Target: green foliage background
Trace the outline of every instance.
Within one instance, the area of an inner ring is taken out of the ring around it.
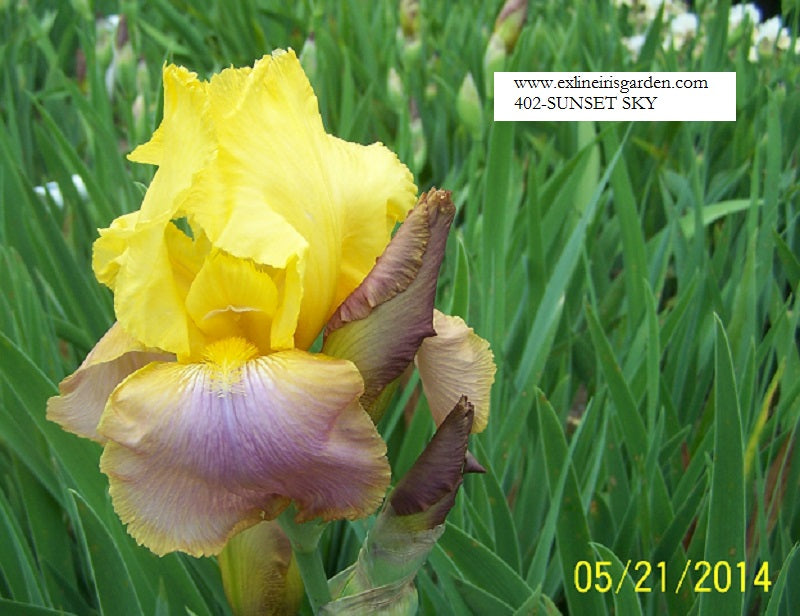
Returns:
[[[93,279],[89,260],[96,229],[138,206],[153,169],[128,163],[123,155],[148,138],[160,119],[162,63],[181,62],[204,77],[228,65],[243,66],[278,46],[300,49],[329,131],[350,141],[387,143],[414,170],[420,190],[436,185],[452,190],[459,211],[443,268],[438,306],[465,318],[492,345],[498,366],[490,426],[471,446],[489,473],[467,478],[442,539],[416,580],[423,614],[644,613],[798,613],[800,580],[800,460],[795,435],[800,417],[798,162],[800,99],[797,56],[787,51],[750,63],[745,40],[728,40],[726,2],[697,2],[704,42],[682,52],[662,50],[663,23],[657,17],[638,61],[630,60],[620,40],[631,32],[624,15],[607,2],[532,0],[523,33],[505,61],[505,70],[736,70],[736,123],[494,123],[483,57],[501,2],[421,2],[419,28],[411,38],[402,36],[397,2],[244,1],[6,1],[0,4],[0,614],[227,614],[215,560],[171,555],[160,559],[132,542],[114,514],[97,463],[100,449],[44,420],[45,403],[113,321],[111,295]],[[381,422],[396,477],[407,470],[434,430],[414,378],[398,392],[393,411]],[[324,538],[330,575],[350,564],[369,525],[369,521],[336,525]],[[695,583],[713,589],[713,575],[701,582],[699,561],[730,561],[734,579],[728,593],[695,593]],[[604,580],[575,565],[583,559],[612,575],[615,589],[607,593],[577,588]],[[118,39],[96,19],[113,13],[124,17],[128,36]],[[648,594],[636,591],[638,560],[652,563]],[[479,99],[457,101],[467,73],[478,83]],[[62,202],[34,188],[56,181]],[[753,585],[762,569],[772,585]],[[81,177],[87,196],[74,187],[73,174]],[[632,577],[617,585],[629,560]],[[744,589],[736,563],[745,562]]]

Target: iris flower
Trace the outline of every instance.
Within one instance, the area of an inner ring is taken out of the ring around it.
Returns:
[[[415,358],[435,421],[440,424],[463,394],[475,405],[474,432],[485,427],[494,365],[489,346],[459,319],[433,311],[437,276],[454,210],[448,192],[432,190],[418,199],[410,171],[380,143],[365,146],[344,141],[325,133],[315,95],[293,51],[275,51],[248,68],[224,70],[205,82],[183,67],[164,66],[164,118],[152,138],[129,154],[131,161],[159,166],[140,209],[115,219],[94,244],[93,268],[98,280],[114,291],[115,323],[48,403],[48,417],[68,430],[103,444],[100,468],[108,477],[113,506],[133,537],[159,555],[178,550],[195,555],[217,554],[234,534],[295,505],[297,521],[363,518],[379,507],[391,477],[386,448],[374,425],[385,403],[384,391]],[[310,351],[324,331],[321,352]]]

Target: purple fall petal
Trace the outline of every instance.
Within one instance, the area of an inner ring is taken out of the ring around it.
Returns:
[[[274,518],[293,500],[298,508],[297,520],[364,517],[381,503],[390,475],[384,444],[357,399],[363,388],[360,377],[353,364],[297,351],[286,351],[244,362],[237,373],[206,364],[154,363],[129,378],[113,393],[98,430],[109,440],[101,459],[101,469],[108,475],[114,507],[132,535],[159,555],[178,549],[195,555],[218,553],[230,536],[265,518]]]

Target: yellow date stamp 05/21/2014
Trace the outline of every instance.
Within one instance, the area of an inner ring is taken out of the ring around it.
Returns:
[[[716,562],[688,559],[679,576],[668,574],[668,566],[665,561],[651,562],[643,560],[633,561],[629,559],[624,565],[624,569],[620,572],[612,568],[612,562],[600,560],[593,562],[582,560],[577,562],[573,570],[573,586],[581,593],[595,592],[619,594],[626,579],[630,579],[635,593],[672,592],[678,594],[682,589],[690,588],[696,593],[711,593],[744,592],[750,588],[759,589],[768,593],[772,583],[770,579],[768,562],[762,562],[751,570],[745,561],[731,562],[723,560]]]

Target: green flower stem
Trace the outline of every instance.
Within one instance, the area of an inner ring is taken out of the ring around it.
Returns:
[[[294,519],[295,512],[293,508],[289,508],[278,518],[282,528],[290,540],[295,558],[313,611],[317,613],[322,606],[331,601],[331,597],[327,579],[318,545],[320,538],[327,527],[327,523],[317,522],[298,524]]]
[[[322,606],[330,602],[331,598],[319,548],[315,548],[312,552],[306,552],[295,550],[294,553],[299,570],[304,583],[306,593],[314,613],[317,613]]]

